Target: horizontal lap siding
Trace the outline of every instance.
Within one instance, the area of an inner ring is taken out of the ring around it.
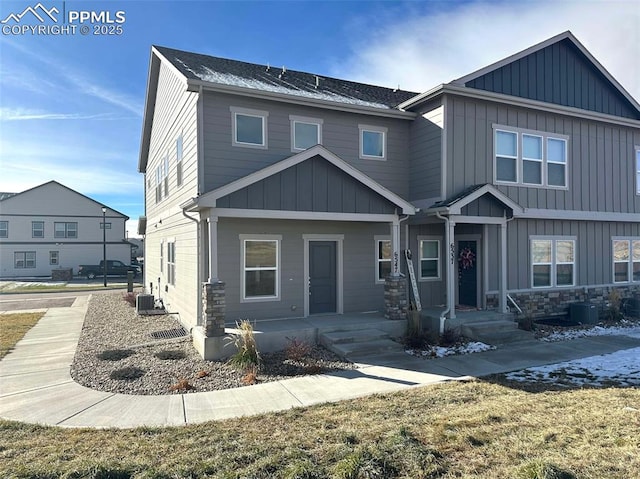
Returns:
[[[375,284],[375,235],[389,235],[390,227],[386,224],[308,221],[244,220],[238,219],[220,218],[218,224],[218,259],[220,279],[226,283],[226,298],[227,320],[291,317],[299,317],[304,315],[304,297],[306,282],[304,275],[304,245],[303,234],[323,234],[328,235],[343,234],[344,260],[343,266],[344,282],[344,312],[355,312],[383,310],[383,285]],[[251,235],[282,235],[281,248],[281,267],[280,276],[281,292],[279,301],[266,301],[241,303],[241,247],[240,234]]]
[[[450,113],[447,118],[449,129],[447,151],[448,156],[447,183],[446,197],[454,195],[471,185],[482,183],[493,183],[494,156],[493,137],[493,125],[498,125],[568,136],[568,190],[514,186],[498,184],[498,188],[523,207],[530,208],[631,213],[640,213],[640,196],[635,194],[635,145],[640,144],[640,130],[598,122],[481,101],[454,97],[451,101]]]
[[[210,191],[293,155],[291,147],[290,115],[322,119],[322,144],[332,152],[395,193],[405,198],[408,194],[408,172],[409,165],[407,149],[410,121],[355,114],[237,96],[207,92],[205,96],[204,125],[205,190]],[[267,149],[260,149],[232,146],[232,106],[269,112],[267,123]],[[387,139],[387,161],[359,160],[359,124],[388,128]]]
[[[152,283],[154,296],[162,298],[169,311],[178,313],[181,321],[190,326],[196,325],[200,286],[198,282],[198,237],[196,223],[183,215],[179,205],[198,194],[198,184],[197,93],[185,91],[185,84],[163,63],[159,71],[158,90],[154,114],[146,178],[148,182],[146,196],[147,233],[145,240],[145,286],[149,292]],[[169,158],[169,196],[156,203],[155,199],[155,170],[166,154]],[[176,274],[175,287],[167,284],[167,245],[168,240],[175,241],[176,259]],[[176,140],[181,134],[183,138],[182,185],[177,186],[176,159]],[[162,273],[160,269],[160,242],[164,243],[164,252]]]

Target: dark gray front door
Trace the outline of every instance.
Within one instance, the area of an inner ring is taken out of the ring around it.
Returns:
[[[458,304],[462,306],[478,307],[477,298],[478,287],[477,276],[477,241],[464,241],[462,240],[458,242],[458,284],[459,288],[458,293]]]
[[[309,314],[329,313],[336,312],[336,291],[337,287],[336,278],[336,243],[333,241],[313,241],[309,243],[309,270],[310,274],[309,283]]]

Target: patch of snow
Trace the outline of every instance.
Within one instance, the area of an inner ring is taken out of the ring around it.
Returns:
[[[552,333],[548,336],[541,338],[542,341],[550,342],[565,341],[585,337],[619,335],[629,336],[631,337],[640,338],[640,325],[631,323],[629,325],[606,327],[598,326],[588,329],[560,331]]]
[[[417,350],[410,349],[405,351],[406,353],[414,356],[430,358],[441,358],[446,356],[466,354],[481,352],[496,349],[496,347],[480,342],[471,342],[464,344],[450,347],[430,346],[426,349],[415,349]]]
[[[515,381],[548,383],[583,386],[587,385],[603,387],[614,384],[624,386],[640,386],[640,348],[633,348],[608,354],[596,356],[545,366],[535,367],[506,374],[506,378]]]
[[[2,284],[2,290],[10,290],[24,287],[33,286],[64,286],[68,283],[64,282],[46,282],[24,281],[17,281],[13,282]]]

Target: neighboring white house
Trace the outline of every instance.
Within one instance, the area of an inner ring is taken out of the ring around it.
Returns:
[[[125,223],[127,216],[69,188],[55,181],[51,181],[14,195],[4,193],[0,195],[0,278],[50,276],[53,270],[61,268],[67,269],[72,268],[75,275],[80,264],[97,264],[103,257],[103,205],[105,209],[105,234],[107,258],[129,263],[131,258],[131,244],[125,240]]]

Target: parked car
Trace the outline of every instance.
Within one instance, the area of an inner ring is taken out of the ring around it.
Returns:
[[[134,265],[127,265],[121,261],[117,260],[107,260],[106,271],[107,276],[127,276],[128,272],[132,271],[135,278],[141,271],[141,267]],[[104,275],[104,261],[100,261],[98,265],[80,265],[78,269],[78,276],[86,276],[89,280]]]

